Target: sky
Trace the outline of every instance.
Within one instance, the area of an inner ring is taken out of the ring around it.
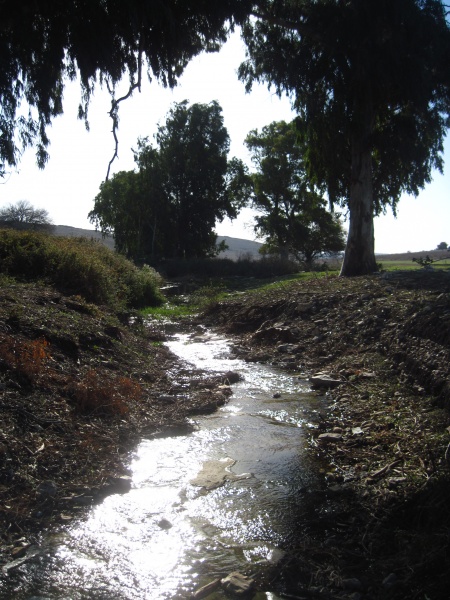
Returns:
[[[114,152],[111,121],[108,115],[110,101],[106,90],[98,88],[92,101],[89,115],[90,131],[76,118],[81,91],[77,82],[67,83],[64,99],[64,115],[56,118],[48,131],[51,142],[49,149],[50,159],[43,171],[37,169],[33,148],[25,152],[17,170],[13,170],[0,184],[0,208],[27,199],[34,207],[46,209],[54,224],[93,229],[88,217],[101,183],[105,178],[109,162]],[[244,84],[238,80],[236,72],[245,55],[244,45],[236,32],[218,53],[201,55],[192,60],[174,90],[165,89],[156,82],[145,79],[141,90],[120,105],[119,144],[119,157],[112,165],[111,174],[134,168],[132,149],[136,147],[137,138],[148,136],[152,142],[158,123],[164,124],[167,113],[174,102],[207,103],[217,99],[223,110],[224,122],[231,139],[229,158],[236,156],[251,165],[250,157],[243,143],[248,132],[278,120],[290,120],[294,117],[288,97],[280,97],[263,85],[256,85],[250,94],[245,93]],[[388,215],[375,218],[375,249],[377,253],[394,253],[434,249],[442,240],[450,244],[450,138],[445,145],[446,168],[443,176],[435,171],[432,181],[417,198],[406,196],[400,200],[396,220],[388,209]],[[215,228],[219,235],[255,240],[252,224],[252,211],[246,208],[234,222],[226,220]]]

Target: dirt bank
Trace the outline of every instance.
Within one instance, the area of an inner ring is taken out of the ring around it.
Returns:
[[[156,327],[144,327],[139,319],[127,314],[117,315],[103,307],[87,303],[79,297],[66,297],[48,287],[3,282],[0,298],[0,519],[1,542],[0,565],[20,557],[43,529],[63,523],[110,493],[128,490],[127,467],[129,452],[142,436],[153,436],[188,428],[186,417],[195,413],[212,411],[225,402],[230,391],[219,378],[212,380],[180,363],[161,343],[165,335]]]
[[[317,392],[324,395],[324,409],[311,436],[311,451],[326,457],[331,465],[324,477],[329,481],[328,492],[314,498],[314,515],[299,516],[297,541],[292,544],[285,567],[277,577],[288,581],[292,597],[326,597],[378,599],[384,598],[436,600],[447,597],[450,581],[449,546],[449,463],[445,457],[450,438],[450,391],[448,367],[450,356],[450,274],[421,272],[395,273],[370,278],[344,279],[319,279],[234,298],[211,307],[204,319],[235,336],[235,351],[247,360],[269,362],[283,366],[306,378],[319,371],[330,377],[333,388]]]

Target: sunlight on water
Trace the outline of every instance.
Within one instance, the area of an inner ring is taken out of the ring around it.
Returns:
[[[87,521],[76,524],[62,540],[60,535],[49,545],[48,554],[38,573],[29,574],[30,588],[47,599],[132,599],[157,600],[186,598],[192,590],[230,572],[269,561],[291,532],[293,520],[301,502],[301,491],[314,481],[315,467],[305,449],[304,426],[308,421],[305,410],[312,411],[318,399],[309,395],[306,387],[291,375],[261,365],[245,363],[233,357],[227,341],[213,334],[199,336],[177,335],[167,344],[177,355],[198,367],[219,372],[238,371],[245,379],[234,386],[230,403],[214,414],[196,419],[197,429],[190,435],[142,441],[136,451],[131,464],[133,487],[128,494],[111,496],[94,509]],[[218,481],[208,489],[200,486],[198,482],[206,464]],[[269,593],[257,597],[272,599],[277,597]],[[31,598],[26,594],[16,597]]]

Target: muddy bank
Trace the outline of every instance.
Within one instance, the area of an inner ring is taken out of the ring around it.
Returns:
[[[320,279],[234,298],[211,307],[205,316],[206,321],[235,336],[235,352],[250,361],[260,361],[281,365],[306,378],[318,372],[327,387],[317,392],[325,395],[326,406],[310,439],[311,451],[326,457],[331,467],[323,476],[328,482],[327,493],[316,496],[315,515],[299,516],[297,533],[284,569],[275,577],[297,597],[391,598],[401,599],[422,598],[439,599],[447,596],[450,578],[447,500],[450,492],[449,469],[446,453],[450,438],[449,394],[450,324],[450,274],[417,272],[345,280],[336,278]],[[335,383],[331,389],[324,374]]]

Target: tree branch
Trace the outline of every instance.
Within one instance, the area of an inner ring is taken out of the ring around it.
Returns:
[[[131,82],[127,93],[123,96],[117,99],[114,98],[114,89],[111,89],[108,79],[106,82],[107,88],[111,98],[111,109],[108,113],[113,122],[113,127],[112,132],[115,144],[114,154],[109,162],[105,181],[108,181],[112,164],[118,156],[118,149],[119,143],[117,133],[119,122],[118,111],[119,103],[128,99],[137,88],[141,92],[142,70],[142,36],[139,45],[138,60],[137,81],[134,81],[134,76]]]

